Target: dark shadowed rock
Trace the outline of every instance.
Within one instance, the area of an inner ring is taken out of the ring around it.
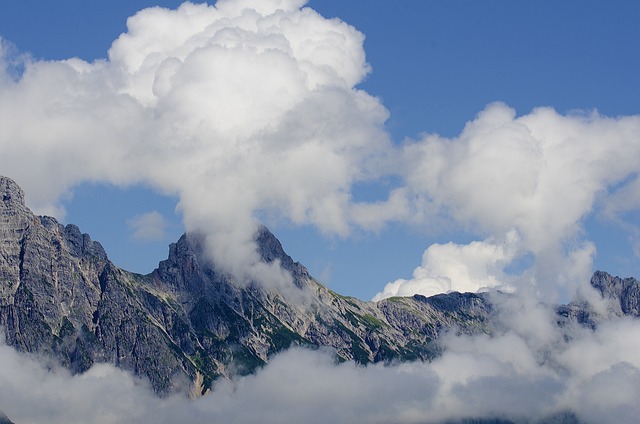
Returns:
[[[522,417],[523,418],[473,418],[458,420],[447,421],[440,424],[524,424],[522,423],[531,424],[581,424],[581,422],[574,413],[568,412],[562,412],[533,420]]]
[[[14,424],[1,410],[0,412],[0,424]]]

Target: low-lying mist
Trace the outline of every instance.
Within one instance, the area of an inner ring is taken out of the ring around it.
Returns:
[[[494,335],[460,336],[451,333],[442,337],[443,355],[429,363],[415,362],[361,366],[351,362],[337,363],[331,351],[293,348],[277,355],[254,375],[218,380],[208,394],[193,401],[182,396],[156,397],[146,383],[110,365],[98,364],[84,374],[72,376],[67,371],[16,352],[10,347],[0,345],[0,409],[16,422],[79,423],[153,422],[162,423],[203,421],[245,423],[309,422],[314,423],[437,423],[467,419],[496,418],[518,422],[533,422],[551,417],[575,420],[585,423],[635,423],[640,409],[637,400],[640,395],[640,321],[627,317],[606,319],[594,330],[574,323],[558,326],[555,310],[528,297],[500,295],[495,298],[500,322],[499,329]]]

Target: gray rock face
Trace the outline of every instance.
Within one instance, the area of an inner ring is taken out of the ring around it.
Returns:
[[[607,311],[597,311],[590,305],[585,302],[572,302],[566,305],[559,306],[557,309],[558,315],[558,324],[562,326],[571,322],[576,322],[584,326],[594,329],[603,321],[613,317],[629,316],[640,317],[640,281],[634,278],[625,278],[615,277],[603,271],[596,271],[593,275],[590,282],[591,286],[597,290],[603,299],[607,300]]]
[[[591,281],[591,285],[598,290],[604,298],[612,300],[613,313],[617,315],[629,315],[637,317],[640,316],[640,282],[634,278],[628,278],[622,279],[619,277],[614,277],[602,271],[596,271],[592,277]]]
[[[23,193],[14,182],[6,178],[0,178],[0,192],[3,200],[0,204],[0,324],[4,330],[7,343],[22,351],[43,353],[52,357],[75,372],[84,372],[95,362],[110,362],[148,378],[159,392],[175,389],[174,376],[194,374],[187,360],[171,345],[163,327],[157,325],[141,303],[148,290],[144,290],[143,279],[119,269],[110,263],[101,245],[72,225],[63,226],[51,217],[36,217],[25,206]],[[163,305],[167,316],[172,317],[170,305]]]
[[[287,293],[265,288],[256,282],[239,284],[231,276],[216,269],[204,253],[203,238],[195,234],[185,235],[169,247],[169,255],[152,274],[144,276],[123,271],[110,262],[101,245],[72,225],[62,226],[54,218],[34,216],[25,205],[23,192],[11,179],[0,177],[0,325],[4,330],[7,343],[22,351],[44,353],[75,372],[83,372],[97,362],[108,362],[148,379],[159,394],[182,391],[197,395],[205,392],[214,379],[234,373],[249,373],[267,362],[272,355],[293,345],[332,347],[340,360],[354,360],[361,363],[398,360],[428,360],[439,354],[437,339],[445,330],[471,334],[492,332],[492,306],[484,295],[454,293],[429,297],[391,298],[375,303],[338,295],[320,284],[310,276],[306,268],[287,255],[276,237],[263,227],[256,234],[258,252],[266,263],[277,261],[292,276],[294,287]],[[638,313],[638,284],[609,278],[602,274],[594,284],[606,296],[619,296],[622,313]],[[562,315],[568,319],[579,315],[579,308]]]

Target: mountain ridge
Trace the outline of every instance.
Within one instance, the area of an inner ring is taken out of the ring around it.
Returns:
[[[294,286],[307,294],[307,302],[295,303],[274,288],[265,287],[255,280],[238,285],[233,276],[216,269],[206,255],[201,234],[186,234],[170,245],[168,257],[151,274],[139,275],[119,268],[110,261],[102,246],[72,224],[64,226],[51,217],[36,216],[26,207],[22,190],[10,178],[0,177],[0,325],[5,331],[6,343],[20,351],[43,354],[54,359],[74,373],[82,373],[96,363],[107,362],[147,379],[158,395],[181,392],[197,396],[205,393],[216,378],[250,373],[267,363],[273,355],[295,345],[313,348],[328,347],[334,350],[337,360],[366,363],[432,359],[440,353],[438,338],[449,331],[467,334],[492,333],[495,329],[494,309],[489,294],[452,293],[427,297],[419,295],[368,302],[334,293],[314,279],[305,267],[288,256],[277,238],[265,227],[260,227],[255,237],[260,257],[267,265],[276,261],[291,275]],[[618,314],[638,315],[638,282],[634,279],[623,280],[597,272],[591,282],[603,295],[620,303]],[[585,325],[598,325],[597,313],[576,303],[558,307],[559,324],[572,321]]]

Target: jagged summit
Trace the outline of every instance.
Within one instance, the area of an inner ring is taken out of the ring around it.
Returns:
[[[592,287],[599,291],[603,298],[611,300],[612,312],[618,315],[625,315],[640,316],[640,282],[634,278],[622,278],[611,275],[603,271],[596,271],[593,275],[591,281]]]
[[[13,201],[18,203],[24,205],[24,192],[18,185],[15,181],[8,177],[0,176],[0,192],[2,195],[2,199],[5,204],[13,199]]]
[[[23,190],[18,185],[15,181],[10,178],[4,176],[0,176],[0,207],[3,211],[12,210],[18,210],[25,211],[26,208]]]

